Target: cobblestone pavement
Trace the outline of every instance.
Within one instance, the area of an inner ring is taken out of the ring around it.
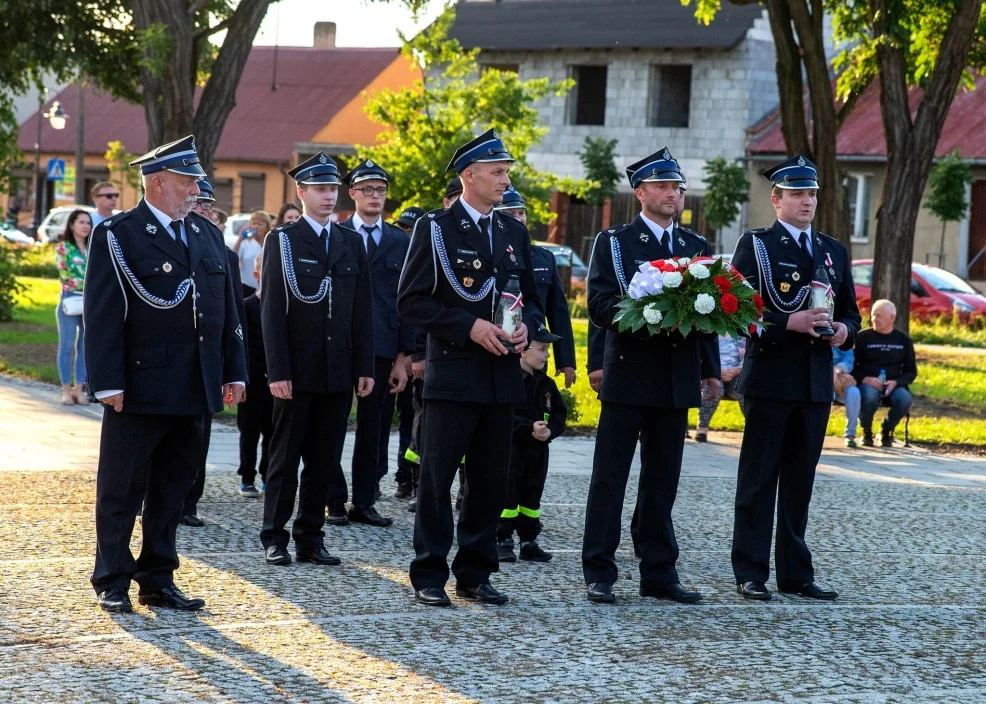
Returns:
[[[817,482],[808,534],[820,578],[843,594],[834,605],[781,596],[766,604],[743,602],[734,592],[728,554],[739,437],[713,434],[708,445],[687,444],[676,515],[682,580],[705,594],[703,605],[684,606],[640,598],[628,535],[618,557],[622,573],[616,606],[594,606],[584,600],[579,553],[593,441],[582,437],[554,442],[543,513],[547,528],[542,543],[556,555],[550,565],[508,564],[492,581],[512,598],[508,607],[481,607],[455,599],[453,609],[436,610],[414,604],[407,578],[412,516],[392,498],[391,477],[379,509],[397,521],[389,530],[358,526],[327,528],[327,546],[344,560],[342,567],[265,567],[258,538],[262,506],[235,493],[236,432],[216,425],[201,515],[208,525],[201,529],[180,528],[178,586],[207,600],[207,609],[191,615],[137,606],[134,615],[108,615],[97,608],[88,580],[93,558],[93,507],[100,410],[60,407],[52,388],[0,378],[0,699],[4,702],[455,702],[986,702],[986,561],[986,460],[901,449],[878,451],[826,449]]]

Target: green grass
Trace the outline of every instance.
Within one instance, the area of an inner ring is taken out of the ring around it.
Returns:
[[[916,397],[909,431],[912,439],[921,443],[986,447],[986,355],[918,348],[919,377],[911,388]],[[57,280],[22,278],[28,290],[19,298],[13,323],[0,324],[0,370],[52,383],[59,383],[55,362],[58,337],[54,311],[61,289]],[[586,371],[587,355],[587,320],[577,318],[573,323],[576,346],[578,378],[571,391],[575,398],[580,417],[572,431],[593,433],[598,423],[600,405],[588,382]],[[745,423],[736,402],[723,400],[712,420],[712,429],[742,432]],[[842,407],[835,406],[827,429],[830,435],[842,436],[845,421]],[[952,325],[951,335],[956,338],[981,333],[958,325]],[[946,324],[940,322],[932,324],[918,324],[944,331]],[[697,409],[689,412],[690,426],[697,424]],[[877,423],[886,412],[882,409],[878,412]]]
[[[962,319],[944,316],[931,320],[911,319],[909,333],[916,344],[934,344],[961,347],[967,347],[986,348],[986,319],[982,316],[967,317]]]

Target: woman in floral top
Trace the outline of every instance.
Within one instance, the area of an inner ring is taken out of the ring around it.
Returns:
[[[59,342],[57,364],[62,389],[61,400],[64,405],[89,405],[82,387],[86,379],[83,349],[84,343],[83,320],[80,307],[78,314],[70,315],[66,313],[65,300],[82,297],[88,252],[88,241],[92,227],[90,214],[86,210],[76,209],[69,216],[65,230],[59,239],[56,251],[56,262],[63,291],[56,312],[59,330]],[[75,388],[72,387],[72,360],[75,351]]]

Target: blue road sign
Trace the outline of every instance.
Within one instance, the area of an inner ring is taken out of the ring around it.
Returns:
[[[65,160],[63,159],[52,158],[48,160],[47,171],[47,180],[52,181],[59,181],[64,180],[65,170]]]

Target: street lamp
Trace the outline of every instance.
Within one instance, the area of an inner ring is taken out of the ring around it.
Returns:
[[[38,230],[45,211],[46,190],[41,185],[47,180],[42,174],[40,168],[41,142],[43,119],[48,119],[52,129],[61,130],[65,128],[68,115],[61,106],[59,101],[54,101],[48,111],[44,112],[44,105],[47,92],[45,87],[39,96],[38,124],[37,129],[37,139],[35,145],[35,184],[34,233],[35,239],[40,239]]]

